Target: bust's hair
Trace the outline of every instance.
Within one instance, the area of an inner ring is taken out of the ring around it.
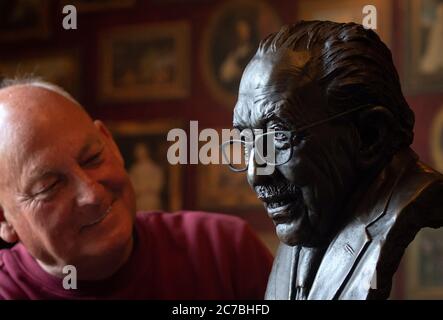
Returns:
[[[259,57],[266,54],[288,49],[295,51],[306,51],[310,52],[310,58],[300,72],[300,74],[306,74],[324,90],[328,103],[328,107],[336,112],[345,111],[366,104],[383,106],[391,111],[398,125],[392,143],[395,150],[409,146],[413,139],[414,114],[408,105],[403,95],[398,75],[393,63],[391,52],[374,31],[366,29],[361,25],[353,23],[338,23],[327,21],[301,21],[290,26],[285,26],[278,32],[270,35],[260,43],[256,56]]]
[[[24,77],[5,78],[0,81],[0,90],[10,87],[18,85],[26,85],[38,87],[54,92],[64,97],[78,105],[79,103],[65,90],[59,86],[55,84],[42,80],[42,78],[33,76],[28,76]]]

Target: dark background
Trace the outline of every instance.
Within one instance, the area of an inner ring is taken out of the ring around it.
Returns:
[[[139,0],[132,7],[90,12],[78,12],[78,30],[63,30],[62,25],[63,16],[61,1],[49,1],[48,9],[49,32],[48,36],[16,41],[0,41],[0,61],[23,58],[60,51],[70,51],[79,56],[80,92],[77,96],[93,117],[108,121],[162,121],[170,119],[181,121],[186,129],[190,120],[198,120],[200,130],[206,127],[231,127],[233,105],[228,105],[213,94],[203,74],[203,42],[207,28],[216,12],[227,1],[217,0],[164,1],[158,0]],[[115,26],[136,25],[142,23],[171,22],[179,20],[188,22],[190,26],[190,67],[189,96],[183,99],[159,100],[132,102],[100,102],[97,96],[102,56],[98,46],[101,35],[107,30]],[[443,107],[443,90],[423,93],[405,94],[416,115],[415,136],[413,147],[423,161],[433,165],[430,152],[430,127],[437,110]],[[406,0],[392,0],[392,9],[391,48],[397,68],[404,82],[405,69],[407,62],[405,49],[411,39],[405,15]],[[196,165],[183,165],[182,187],[183,209],[195,210],[200,209],[197,204],[197,182],[198,170]],[[297,0],[275,0],[267,2],[276,12],[284,24],[297,21]],[[249,220],[256,230],[269,236],[272,228],[265,215],[250,211],[240,213]],[[405,297],[405,273],[403,265],[398,272],[394,295],[399,298]],[[5,6],[0,6],[0,10],[7,10]],[[0,12],[0,17],[6,13]]]

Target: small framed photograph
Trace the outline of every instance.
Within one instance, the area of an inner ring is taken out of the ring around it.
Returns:
[[[443,229],[437,229],[425,228],[420,231],[413,242],[408,248],[406,253],[407,261],[406,269],[407,269],[406,277],[407,291],[406,298],[411,299],[443,299]]]
[[[220,154],[220,164],[199,164],[197,174],[197,209],[207,211],[224,213],[237,216],[248,222],[263,242],[273,254],[275,254],[279,243],[272,220],[269,218],[262,201],[258,199],[255,192],[248,183],[247,179],[246,172],[234,172],[229,169],[228,165],[221,163],[222,156]],[[217,131],[220,137],[223,137],[220,127]],[[222,142],[227,141],[222,138]]]
[[[249,185],[247,179],[245,172],[232,172],[228,165],[222,163],[223,157],[220,151],[219,155],[219,164],[199,164],[198,169],[198,199],[197,204],[200,209],[232,213],[247,212],[245,211],[261,212],[265,217],[266,213],[263,203],[258,199],[256,194]],[[218,127],[217,131],[222,140],[220,144],[224,142],[224,139],[229,139],[228,135],[222,134],[222,129]],[[201,150],[204,143],[200,141],[200,148]],[[217,152],[221,149],[217,148]],[[212,149],[211,151],[211,159],[212,157]]]
[[[433,118],[431,128],[431,132],[429,142],[430,140],[430,147],[433,164],[436,170],[443,172],[443,104],[437,111]]]
[[[49,12],[49,4],[48,0],[29,0],[25,1],[9,0],[2,0],[0,3],[0,42],[19,41],[34,39],[48,38],[49,32],[49,24],[48,20]]]
[[[235,213],[253,210],[266,215],[263,203],[257,197],[255,193],[248,184],[245,173],[238,173],[231,171],[227,165],[221,164],[210,164],[206,165],[199,165],[198,172],[198,207],[207,210],[229,212]]]
[[[443,33],[443,1],[439,0],[408,0],[407,2],[405,27],[405,47],[406,57],[404,65],[404,82],[406,90],[411,94],[435,92],[443,92]]]
[[[180,166],[176,165],[170,165],[167,160],[167,152],[169,145],[167,138],[167,134],[170,129],[177,127],[177,124],[173,122],[157,122],[153,123],[131,122],[111,122],[106,124],[112,133],[125,161],[125,166],[132,183],[135,191],[137,211],[150,211],[159,210],[172,212],[181,209],[182,203],[182,196]]]
[[[232,0],[222,4],[214,13],[204,36],[202,47],[202,68],[205,80],[212,94],[221,104],[233,108],[238,92],[240,80],[246,65],[253,56],[258,48],[259,42],[272,32],[278,31],[281,25],[281,21],[276,12],[266,2],[259,0]]]
[[[135,4],[136,0],[65,0],[61,3],[64,5],[74,5],[77,10],[81,13],[102,11],[114,9],[119,9],[130,8]]]
[[[0,80],[5,78],[28,77],[36,77],[49,82],[54,83],[60,86],[72,95],[76,99],[81,100],[81,80],[79,56],[78,52],[74,50],[72,51],[62,51],[46,53],[41,53],[16,59],[2,59],[0,62]]]
[[[190,35],[188,23],[181,21],[177,22],[119,27],[100,34],[100,56],[102,60],[101,69],[101,78],[99,92],[99,100],[104,101],[124,101],[185,98],[189,92],[189,47]]]
[[[393,4],[391,0],[375,0],[371,1],[361,0],[340,0],[336,1],[324,0],[301,0],[297,2],[297,20],[327,20],[342,23],[352,22],[362,24],[366,13],[363,13],[363,8],[367,5],[373,5],[376,9],[376,21],[377,28],[374,30],[388,47],[390,46],[392,39],[392,8]]]

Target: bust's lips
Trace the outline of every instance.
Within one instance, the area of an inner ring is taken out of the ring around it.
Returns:
[[[290,210],[295,207],[299,200],[294,194],[278,194],[280,195],[275,195],[271,197],[259,197],[259,199],[263,201],[267,210],[268,215],[276,224],[283,223],[287,222],[292,219],[293,214],[294,210]]]

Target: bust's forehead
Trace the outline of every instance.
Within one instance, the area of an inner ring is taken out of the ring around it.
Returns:
[[[234,113],[234,125],[239,127],[246,126],[262,126],[266,120],[287,108],[284,107],[294,102],[289,102],[300,90],[308,85],[312,81],[303,75],[307,74],[305,69],[310,57],[309,53],[305,51],[282,50],[278,52],[261,55],[257,55],[253,58],[244,71],[240,85],[238,98]],[[296,109],[294,105],[289,109]]]
[[[284,49],[277,52],[273,52],[261,55],[256,55],[246,67],[242,77],[239,90],[239,95],[244,94],[249,95],[260,89],[270,89],[277,86],[293,84],[294,80],[305,68],[310,58],[310,53],[307,51],[295,51],[287,49]],[[300,81],[302,81],[301,77],[298,78],[299,85],[301,85]]]

